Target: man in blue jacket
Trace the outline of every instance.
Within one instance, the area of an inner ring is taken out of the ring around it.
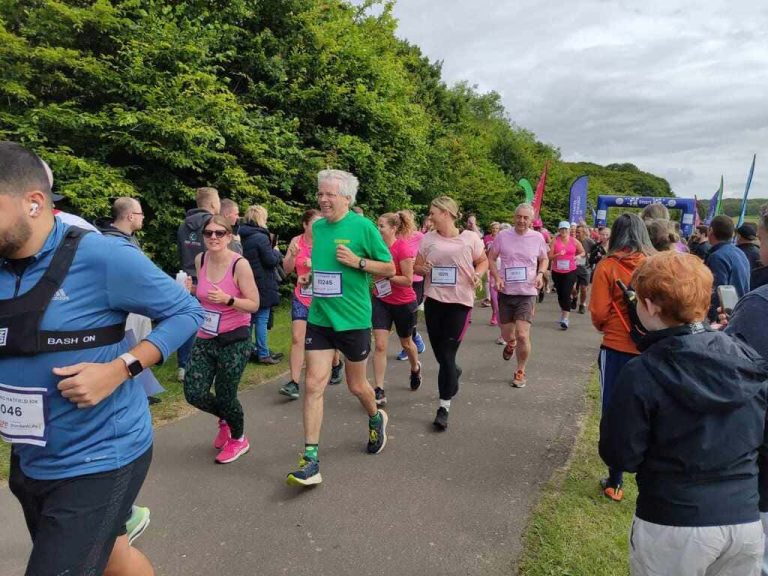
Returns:
[[[758,507],[758,452],[765,449],[764,431],[768,401],[768,368],[757,352],[746,344],[704,324],[710,298],[712,275],[695,255],[664,252],[649,258],[636,269],[631,282],[637,294],[637,315],[648,333],[638,346],[642,353],[627,363],[619,375],[619,383],[601,422],[599,450],[602,458],[610,467],[637,473],[638,500],[630,538],[630,563],[632,576],[714,574],[759,576],[763,553],[763,536]]]
[[[711,321],[716,321],[719,302],[717,291],[717,286],[730,285],[735,287],[740,298],[750,291],[750,264],[743,252],[733,244],[734,226],[732,219],[725,215],[717,215],[710,223],[708,240],[711,246],[705,262],[710,269],[714,277],[713,288],[708,316]]]
[[[201,325],[204,316],[198,303],[132,245],[68,226],[53,216],[49,181],[39,157],[16,143],[0,141],[0,406],[0,436],[13,444],[9,486],[21,504],[33,545],[26,574],[109,574],[152,575],[154,571],[145,556],[129,546],[124,524],[149,468],[152,452],[152,424],[143,387],[133,379],[149,367],[165,359]],[[130,351],[124,337],[125,319],[129,312],[145,315],[158,322],[154,330]]]

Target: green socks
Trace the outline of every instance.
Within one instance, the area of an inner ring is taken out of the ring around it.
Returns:
[[[310,459],[318,461],[318,452],[319,444],[305,444],[304,457],[306,459]]]
[[[373,428],[381,423],[382,416],[380,411],[377,411],[375,415],[371,417],[369,417],[369,427]]]

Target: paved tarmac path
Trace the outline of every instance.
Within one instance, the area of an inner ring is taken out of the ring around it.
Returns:
[[[389,442],[380,456],[366,455],[366,417],[344,384],[328,388],[320,453],[323,484],[307,491],[285,486],[285,474],[295,468],[302,448],[301,405],[276,394],[280,382],[265,384],[242,394],[251,451],[232,465],[214,465],[215,419],[199,413],[157,430],[153,463],[139,502],[152,508],[152,524],[136,544],[153,560],[158,576],[349,576],[514,575],[523,532],[540,488],[567,459],[584,405],[584,389],[597,355],[599,340],[586,315],[572,314],[571,328],[564,333],[558,329],[554,293],[540,305],[533,330],[534,353],[528,368],[528,386],[522,390],[509,387],[515,364],[501,360],[502,347],[494,344],[499,329],[488,326],[489,310],[477,308],[458,360],[464,370],[459,393],[452,403],[449,430],[436,434],[431,425],[437,405],[436,363],[429,347],[424,355],[424,384],[418,392],[409,391],[407,362],[390,361],[387,376]],[[30,545],[20,508],[6,486],[0,489],[0,575],[22,575]],[[390,357],[399,351],[392,339]]]

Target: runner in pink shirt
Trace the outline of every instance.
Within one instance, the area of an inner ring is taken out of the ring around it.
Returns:
[[[557,292],[561,313],[559,322],[562,330],[567,330],[569,323],[569,319],[571,300],[571,293],[576,282],[576,256],[584,256],[584,249],[582,245],[577,239],[570,235],[571,224],[566,221],[561,221],[558,227],[558,234],[553,241],[550,248],[549,257],[552,262],[552,276],[554,285]]]
[[[413,288],[416,294],[417,302],[417,308],[414,314],[414,325],[412,338],[419,354],[422,354],[425,350],[425,345],[422,337],[416,327],[418,323],[418,309],[423,311],[424,287],[424,280],[423,276],[413,273]],[[411,222],[414,231],[407,236],[402,237],[408,244],[416,255],[421,240],[426,233],[417,229],[415,214],[410,210],[403,210],[398,213]],[[407,361],[408,357],[407,352],[402,348],[396,358],[400,361]],[[429,218],[425,218],[426,223]]]
[[[430,217],[435,229],[422,238],[414,270],[425,277],[425,317],[431,345],[439,366],[438,383],[440,403],[434,422],[435,429],[443,430],[447,428],[451,399],[458,393],[460,370],[456,364],[456,355],[469,322],[475,294],[488,265],[481,238],[477,233],[467,230],[460,233],[455,223],[459,213],[457,203],[450,197],[442,196],[433,200],[430,206]]]
[[[410,388],[415,391],[421,386],[421,367],[416,346],[412,339],[416,318],[417,296],[412,286],[413,280],[413,269],[416,251],[403,237],[409,237],[414,231],[414,223],[410,215],[400,212],[385,214],[379,217],[377,225],[382,238],[389,248],[395,268],[395,275],[387,278],[374,277],[372,316],[372,323],[375,346],[373,362],[376,404],[380,406],[386,405],[386,395],[384,389],[384,379],[386,371],[389,334],[393,324],[410,363]]]
[[[537,295],[543,284],[543,275],[548,265],[547,247],[541,234],[530,229],[531,221],[533,217],[533,208],[528,204],[520,204],[515,211],[515,229],[502,231],[495,240],[489,252],[489,268],[491,277],[498,291],[499,318],[501,323],[502,335],[506,343],[503,353],[504,360],[508,360],[517,352],[517,367],[511,385],[518,388],[524,387],[526,383],[525,366],[531,351],[530,328],[534,317]],[[495,265],[498,257],[501,263],[500,269]]]

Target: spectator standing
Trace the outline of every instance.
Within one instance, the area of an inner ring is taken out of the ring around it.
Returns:
[[[747,257],[732,242],[734,231],[734,225],[732,219],[725,215],[718,215],[711,221],[708,232],[708,239],[711,245],[711,249],[705,262],[712,272],[714,277],[709,318],[713,322],[717,317],[717,309],[719,305],[717,291],[717,287],[723,285],[731,285],[735,287],[740,298],[750,290],[750,266]]]
[[[762,266],[753,270],[750,279],[750,288],[753,290],[768,283],[768,204],[764,204],[761,208],[760,218],[758,228],[758,236],[760,243],[760,250]]]
[[[708,226],[704,225],[699,225],[693,235],[689,244],[690,252],[705,261],[711,247],[708,241]]]
[[[181,268],[192,280],[193,286],[197,281],[197,274],[195,266],[195,259],[197,255],[204,251],[202,231],[204,226],[212,216],[219,213],[221,205],[218,191],[211,187],[201,187],[196,190],[196,202],[197,208],[188,210],[184,221],[177,230],[177,244],[180,256]],[[183,383],[186,372],[186,368],[196,335],[192,335],[177,351],[177,380]]]
[[[228,248],[235,253],[242,255],[243,253],[243,249],[241,239],[239,235],[239,224],[240,220],[239,207],[237,203],[230,199],[223,199],[221,202],[221,207],[220,214],[225,217],[225,218],[232,228],[232,240]]]
[[[255,347],[253,351],[252,358],[260,364],[271,365],[279,363],[283,356],[282,353],[271,353],[268,344],[268,326],[272,309],[279,304],[280,297],[276,272],[276,268],[281,265],[282,257],[277,248],[273,247],[271,238],[267,225],[268,212],[265,208],[254,204],[248,208],[245,214],[244,221],[240,228],[240,232],[243,248],[243,254],[251,266],[258,288],[260,299],[260,305],[258,311],[252,315],[252,323],[255,336]]]
[[[640,343],[641,356],[630,360],[620,373],[620,385],[601,422],[600,455],[610,467],[637,473],[638,499],[630,537],[630,565],[632,576],[676,576],[724,574],[758,576],[763,556],[763,536],[758,509],[758,453],[766,449],[764,430],[768,397],[766,364],[751,347],[718,331],[712,331],[705,323],[713,280],[712,274],[696,257],[671,251],[649,257],[633,274],[632,283],[637,295],[637,315],[648,332]]]
[[[103,235],[123,238],[135,246],[141,248],[135,233],[142,229],[144,221],[144,213],[141,205],[139,201],[133,198],[127,197],[121,197],[116,199],[112,206],[111,213],[111,219],[100,219],[96,221],[96,226]]]
[[[593,272],[600,261],[607,255],[611,233],[611,228],[607,227],[601,227],[598,231],[598,242],[593,247],[588,256],[588,263]]]
[[[631,335],[633,322],[622,291],[617,281],[623,282],[625,286],[630,286],[632,274],[647,256],[654,253],[645,224],[637,215],[625,213],[617,219],[611,232],[606,256],[598,264],[594,273],[590,306],[591,320],[596,329],[603,334],[598,360],[601,394],[601,408],[604,415],[619,383],[619,374],[624,365],[640,353]],[[600,481],[604,496],[616,501],[623,499],[623,477],[621,469],[609,468],[608,476]]]
[[[754,270],[761,266],[760,242],[757,238],[757,228],[754,224],[746,223],[736,229],[736,245],[746,256],[750,264],[750,270]]]

